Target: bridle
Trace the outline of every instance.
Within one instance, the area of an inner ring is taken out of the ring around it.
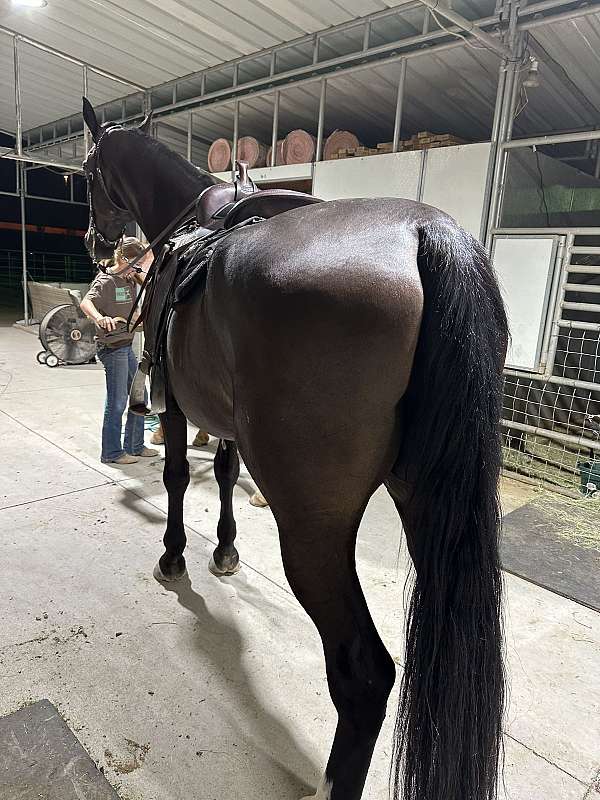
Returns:
[[[88,203],[90,210],[89,230],[94,244],[97,238],[103,245],[115,250],[124,236],[126,224],[132,220],[132,215],[128,210],[123,208],[110,197],[102,172],[100,161],[100,145],[105,135],[114,129],[119,129],[121,125],[113,125],[103,130],[87,157],[89,159],[90,155],[95,156],[95,163],[92,170],[84,169],[88,185]],[[120,216],[124,219],[121,231],[117,239],[113,240],[107,238],[97,228],[92,198],[93,180],[97,180],[115,217]],[[138,262],[149,252],[164,242],[183,221],[187,219],[197,203],[196,196],[183,210],[179,215],[168,224],[142,252],[133,259],[129,265],[129,269],[134,272],[143,273],[142,268],[137,266]],[[146,275],[137,299],[141,296],[141,292],[144,288],[153,271],[154,263]],[[135,310],[137,302],[131,312]],[[95,246],[93,248],[95,254]]]
[[[100,146],[107,133],[119,126],[111,126],[102,131],[97,141],[89,152],[86,161],[92,156],[96,160],[92,169],[87,169],[84,163],[84,171],[86,176],[88,203],[90,212],[89,229],[92,241],[92,248],[95,256],[95,244],[97,240],[104,246],[113,250],[118,246],[124,236],[126,224],[132,220],[131,213],[114,201],[109,192],[102,172],[100,160]],[[93,190],[94,182],[96,180],[110,208],[110,212],[116,219],[121,218],[123,222],[120,233],[116,239],[110,239],[99,230],[96,220],[93,201]]]

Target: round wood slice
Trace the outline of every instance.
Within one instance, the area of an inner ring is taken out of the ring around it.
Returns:
[[[237,160],[247,162],[250,168],[266,166],[267,147],[255,138],[250,136],[245,136],[238,139],[237,156]]]
[[[352,132],[343,130],[336,130],[326,140],[323,151],[323,160],[328,160],[342,149],[352,149],[360,147],[359,139]]]
[[[219,138],[212,143],[208,152],[208,167],[211,172],[223,172],[230,168],[231,164],[232,144],[230,141],[224,138]]]
[[[288,164],[294,164],[309,163],[314,160],[316,148],[316,138],[303,129],[297,129],[290,132],[286,137],[283,144],[283,163]]]
[[[282,165],[285,163],[283,153],[283,148],[284,140],[277,140],[276,152],[275,165]],[[271,166],[271,161],[272,147],[269,147],[267,155],[266,164],[267,166]]]

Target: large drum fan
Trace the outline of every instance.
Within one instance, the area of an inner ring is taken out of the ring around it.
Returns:
[[[37,354],[37,359],[39,363],[55,368],[59,363],[66,364],[83,364],[89,362],[95,356],[96,348],[94,337],[95,329],[93,322],[86,318],[79,308],[71,303],[57,306],[46,313],[40,324],[39,338],[44,350]]]

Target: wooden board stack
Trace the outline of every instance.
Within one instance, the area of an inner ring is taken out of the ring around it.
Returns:
[[[458,145],[467,143],[466,140],[460,138],[452,134],[436,134],[426,131],[418,133],[409,139],[400,141],[398,145],[398,152],[428,149]],[[376,148],[371,148],[363,147],[342,149],[329,158],[340,159],[351,157],[357,157],[390,153],[392,152],[392,142],[378,143]]]

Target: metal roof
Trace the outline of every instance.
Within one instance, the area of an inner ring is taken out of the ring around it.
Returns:
[[[290,47],[278,53],[279,68],[292,68],[312,62],[312,44],[305,36],[396,7],[403,13],[374,20],[371,26],[371,43],[376,45],[422,32],[425,9],[413,0],[234,0],[205,0],[201,3],[154,0],[85,0],[50,0],[44,9],[29,10],[10,7],[7,0],[0,0],[0,26],[145,88],[151,87],[290,41]],[[80,112],[81,70],[47,53],[30,53],[26,46],[22,64],[27,73],[27,90],[23,105],[23,126],[25,130]],[[14,131],[14,100],[12,86],[13,45],[10,36],[0,34],[0,66],[3,75],[11,76],[0,88],[0,128]],[[349,27],[338,32],[334,30],[321,44],[320,60],[340,56],[355,48],[357,36],[362,38],[362,29]],[[455,0],[454,7],[472,19],[494,14],[495,0]],[[96,78],[90,93],[95,104],[124,96],[129,91],[121,84],[105,80],[101,86]],[[240,79],[268,74],[270,59],[267,55],[240,65]],[[216,89],[228,81],[231,72],[215,70],[207,76],[208,89]],[[189,92],[197,93],[197,88],[191,80]]]
[[[197,96],[201,80],[198,68],[215,65],[202,79],[208,92],[231,86],[232,66],[221,61],[294,40],[276,53],[279,69],[292,69],[313,63],[312,39],[294,37],[377,13],[370,24],[370,46],[380,46],[423,33],[424,9],[411,2],[396,4],[382,0],[274,0],[230,0],[226,6],[214,1],[197,4],[201,10],[190,10],[191,3],[135,0],[126,4],[107,0],[50,0],[46,10],[0,16],[0,23],[141,85],[152,86],[153,104],[170,104],[174,83],[155,83],[185,76],[176,86],[178,101]],[[540,58],[540,86],[522,93],[515,128],[516,137],[599,125],[600,89],[594,77],[599,74],[600,46],[600,6],[593,2],[577,16],[547,23],[533,14],[526,20],[529,51]],[[408,60],[402,137],[423,129],[452,133],[472,142],[490,137],[500,59],[478,45],[464,46],[458,42],[437,53],[424,48]],[[375,62],[361,71],[328,75],[325,133],[339,127],[354,130],[366,145],[392,139],[399,65]],[[80,126],[81,67],[22,44],[24,130],[76,114]],[[316,134],[320,84],[316,81],[282,87],[279,117],[280,136],[299,126]],[[216,136],[233,136],[234,100],[224,100],[194,110],[192,159],[205,167],[208,145]],[[251,134],[270,145],[274,93],[240,98],[240,135]],[[361,46],[364,26],[345,24],[343,28],[326,31],[320,42],[319,59],[340,58]],[[188,110],[160,118],[155,129],[159,138],[184,155],[187,149]],[[128,91],[122,84],[90,72],[89,95],[95,104],[122,98]],[[238,65],[240,83],[269,76],[270,53],[259,53]],[[471,18],[494,17],[495,0],[455,0],[452,7]],[[15,129],[12,79],[0,89],[0,128]],[[12,39],[0,35],[0,70],[12,77]],[[83,143],[71,142],[50,154],[81,161]],[[142,94],[127,97],[127,114],[141,112]],[[57,136],[65,136],[67,120],[56,125]],[[395,9],[390,17],[382,9]]]

